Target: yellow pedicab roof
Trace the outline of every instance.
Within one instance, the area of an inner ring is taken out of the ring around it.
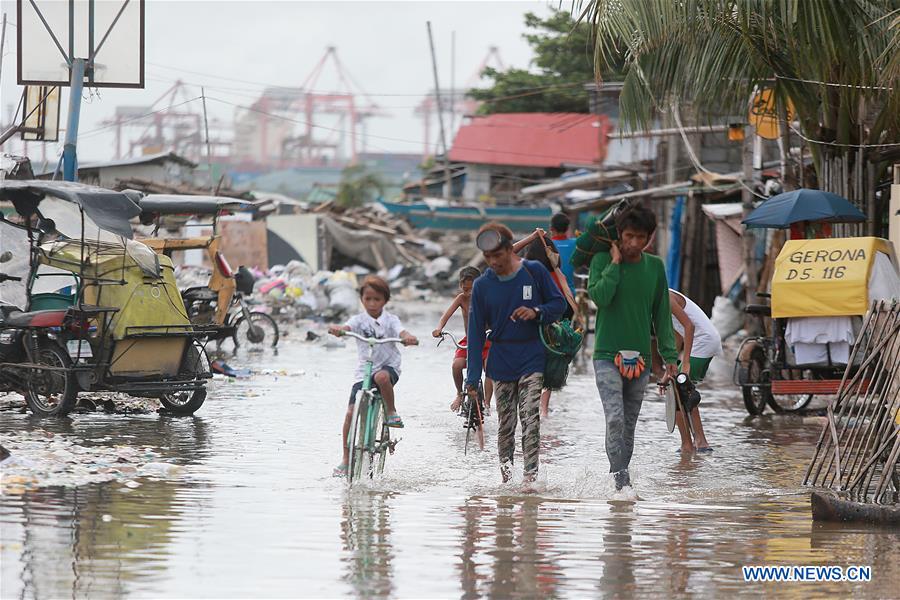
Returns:
[[[869,307],[868,288],[869,279],[876,252],[882,252],[889,256],[896,269],[897,263],[892,244],[884,239],[871,237],[794,240],[786,242],[775,261],[775,268],[772,284],[772,316],[776,318],[822,316],[843,316],[864,315]]]

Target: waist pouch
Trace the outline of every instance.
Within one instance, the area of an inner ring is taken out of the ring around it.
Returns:
[[[618,369],[621,375],[627,379],[632,380],[640,377],[645,369],[645,362],[639,351],[623,350],[619,350],[614,359],[614,363]]]

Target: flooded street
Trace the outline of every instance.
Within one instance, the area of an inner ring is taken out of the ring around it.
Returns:
[[[799,486],[820,430],[819,423],[797,417],[747,418],[738,390],[728,380],[730,365],[722,364],[703,389],[702,413],[713,454],[688,457],[677,455],[678,437],[666,431],[663,404],[649,388],[638,426],[632,473],[638,500],[616,496],[605,456],[603,414],[591,371],[571,374],[567,388],[552,398],[550,420],[542,422],[541,471],[537,492],[524,494],[520,484],[501,485],[496,456],[496,413],[488,420],[486,451],[463,454],[465,431],[448,406],[453,394],[448,343],[437,349],[429,334],[444,304],[393,306],[423,345],[404,349],[397,404],[407,426],[382,478],[348,490],[346,482],[330,476],[340,457],[340,429],[356,359],[355,343],[305,342],[305,329],[293,330],[278,353],[231,364],[267,372],[241,380],[215,379],[204,407],[192,418],[168,418],[155,413],[134,415],[74,414],[71,419],[39,421],[13,410],[0,413],[0,440],[45,432],[83,447],[124,445],[147,452],[148,461],[178,466],[134,473],[130,478],[98,483],[5,490],[0,505],[2,598],[121,597],[503,597],[756,596],[762,592],[789,597],[892,597],[900,580],[900,546],[895,530],[812,523],[808,490]],[[743,565],[872,565],[871,583],[746,583],[740,573]],[[516,477],[521,479],[521,460],[517,455]],[[448,329],[462,329],[457,316]]]

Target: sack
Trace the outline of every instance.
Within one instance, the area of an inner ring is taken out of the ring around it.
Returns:
[[[637,200],[624,199],[600,214],[590,222],[585,230],[576,240],[575,247],[570,262],[575,268],[589,265],[594,255],[599,252],[609,252],[611,243],[618,240],[618,232],[614,222],[620,214],[635,204]]]
[[[562,320],[539,328],[541,339],[546,351],[545,366],[543,378],[543,387],[554,391],[562,388],[566,383],[569,366],[579,350],[584,338],[584,333],[579,329],[575,329],[570,320]]]
[[[545,349],[545,363],[543,379],[543,387],[553,391],[561,389],[566,383],[569,365],[577,354],[584,337],[583,330],[575,328],[570,320],[566,319],[546,325],[538,325],[540,337]],[[538,281],[523,262],[522,265],[525,270],[534,281],[542,298],[544,297]]]

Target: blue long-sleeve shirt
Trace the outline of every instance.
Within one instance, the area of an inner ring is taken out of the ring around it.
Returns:
[[[512,314],[518,307],[539,308],[541,323],[552,323],[561,317],[566,307],[566,302],[546,268],[537,261],[523,260],[518,272],[509,280],[503,282],[490,267],[474,282],[468,319],[467,384],[476,385],[482,374],[482,353],[487,329],[492,330],[489,339],[492,343],[485,369],[488,377],[496,381],[516,381],[530,373],[544,372],[545,351],[541,342],[537,320],[510,320]]]

